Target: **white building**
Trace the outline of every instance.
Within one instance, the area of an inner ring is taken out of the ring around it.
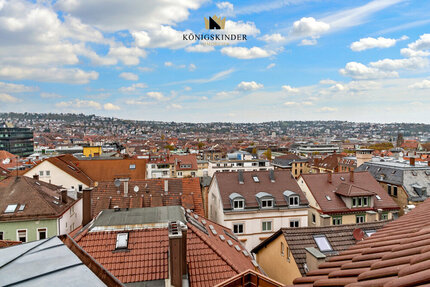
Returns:
[[[235,160],[221,159],[223,160],[209,161],[208,170],[208,176],[212,177],[217,172],[226,172],[247,171],[263,171],[272,169],[273,170],[274,168],[268,160],[259,159],[247,160]]]
[[[210,219],[215,221],[224,226],[229,227],[244,244],[249,251],[282,227],[307,227],[308,223],[308,202],[294,178],[289,170],[267,170],[265,171],[228,172],[215,173],[209,188],[208,197],[208,214]]]

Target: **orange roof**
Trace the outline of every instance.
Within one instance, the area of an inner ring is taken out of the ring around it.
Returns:
[[[389,223],[370,237],[366,238],[337,256],[330,258],[327,262],[320,264],[318,269],[307,273],[306,277],[294,279],[294,284],[308,286],[346,286],[350,287],[361,286],[423,286],[430,283],[430,224],[428,220],[430,213],[430,198],[407,214],[394,221]]]
[[[131,180],[144,180],[146,177],[146,165],[147,161],[144,159],[91,159],[87,160],[76,160],[75,163],[78,167],[94,181],[111,181],[117,178],[128,178]]]
[[[196,155],[170,155],[169,160],[169,162],[173,164],[176,162],[176,170],[196,170],[198,169]],[[185,167],[182,165],[186,165],[191,167]]]

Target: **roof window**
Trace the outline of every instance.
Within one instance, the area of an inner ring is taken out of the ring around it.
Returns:
[[[330,196],[327,195],[325,196],[328,201],[332,201],[331,200]]]
[[[17,208],[17,204],[10,204],[12,205],[8,205],[5,210],[4,212],[7,213],[11,213],[15,212],[16,208]]]
[[[253,178],[254,182],[259,183],[260,182],[258,177],[256,176],[251,177]]]
[[[119,233],[117,234],[116,249],[126,249],[128,245],[128,233]]]
[[[324,235],[316,235],[315,234],[314,239],[317,245],[321,252],[331,251],[333,250],[326,236]]]

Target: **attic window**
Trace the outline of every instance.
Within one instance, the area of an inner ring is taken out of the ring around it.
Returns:
[[[261,207],[264,208],[272,208],[273,206],[273,199],[262,199],[261,202]]]
[[[116,249],[126,249],[128,245],[128,233],[119,233],[117,234]]]
[[[331,201],[331,200],[330,196],[326,195],[326,199],[329,201]]]
[[[237,199],[233,200],[233,209],[244,209],[244,200],[242,199]]]
[[[375,230],[366,230],[365,232],[368,237],[369,237],[375,233],[377,231]]]
[[[257,176],[253,176],[253,178],[254,182],[259,183],[260,182],[258,177]]]
[[[292,206],[299,206],[299,196],[293,196],[289,197],[289,205]]]
[[[345,178],[344,177],[340,177],[341,181],[345,181]]]
[[[11,213],[15,212],[16,208],[17,208],[17,204],[11,204],[10,206],[9,204],[4,212],[7,213]]]
[[[25,204],[21,204],[18,210],[19,211],[23,211],[26,205]]]
[[[334,251],[333,250],[329,242],[328,241],[327,237],[324,235],[316,235],[315,234],[314,239],[317,245],[321,252],[332,251]]]
[[[136,169],[136,165],[134,164],[130,164],[129,167],[129,169]]]
[[[378,195],[374,196],[378,199],[376,200],[381,200],[381,197]]]

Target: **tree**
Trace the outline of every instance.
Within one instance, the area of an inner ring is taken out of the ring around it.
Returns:
[[[270,148],[268,148],[264,154],[268,160],[272,160],[272,153]]]
[[[253,148],[251,153],[253,154],[257,154],[257,149],[255,147]]]
[[[206,145],[202,142],[199,142],[198,145],[199,150]]]

